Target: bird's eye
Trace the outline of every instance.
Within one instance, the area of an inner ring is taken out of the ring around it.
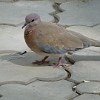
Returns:
[[[34,20],[33,18],[32,23]]]

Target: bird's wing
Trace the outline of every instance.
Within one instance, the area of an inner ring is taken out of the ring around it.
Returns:
[[[49,23],[43,23],[41,24],[36,27],[35,36],[35,40],[34,40],[39,49],[43,51],[44,52],[48,53],[61,54],[68,52],[66,51],[75,50],[77,48],[83,48],[83,44],[81,40],[77,37],[74,35],[70,34],[70,31],[66,31],[64,28],[60,27],[55,24]]]

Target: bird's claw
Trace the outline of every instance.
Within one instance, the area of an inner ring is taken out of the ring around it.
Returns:
[[[36,61],[32,63],[35,64],[41,65],[46,63],[47,64],[50,62],[48,61],[40,61],[36,60]]]

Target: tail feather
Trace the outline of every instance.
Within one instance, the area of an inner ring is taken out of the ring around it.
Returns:
[[[100,41],[92,39],[90,39],[90,43],[91,41],[92,46],[100,47]]]
[[[90,47],[88,46],[93,46],[100,47],[100,41],[89,38],[79,33],[71,31],[69,31],[70,33],[71,34],[79,38],[83,43],[83,48]]]

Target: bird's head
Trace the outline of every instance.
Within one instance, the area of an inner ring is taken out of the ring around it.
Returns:
[[[36,25],[40,22],[41,22],[40,16],[39,15],[35,13],[30,13],[32,14],[28,14],[25,19],[25,24],[21,27],[23,28],[28,25],[32,26]]]

